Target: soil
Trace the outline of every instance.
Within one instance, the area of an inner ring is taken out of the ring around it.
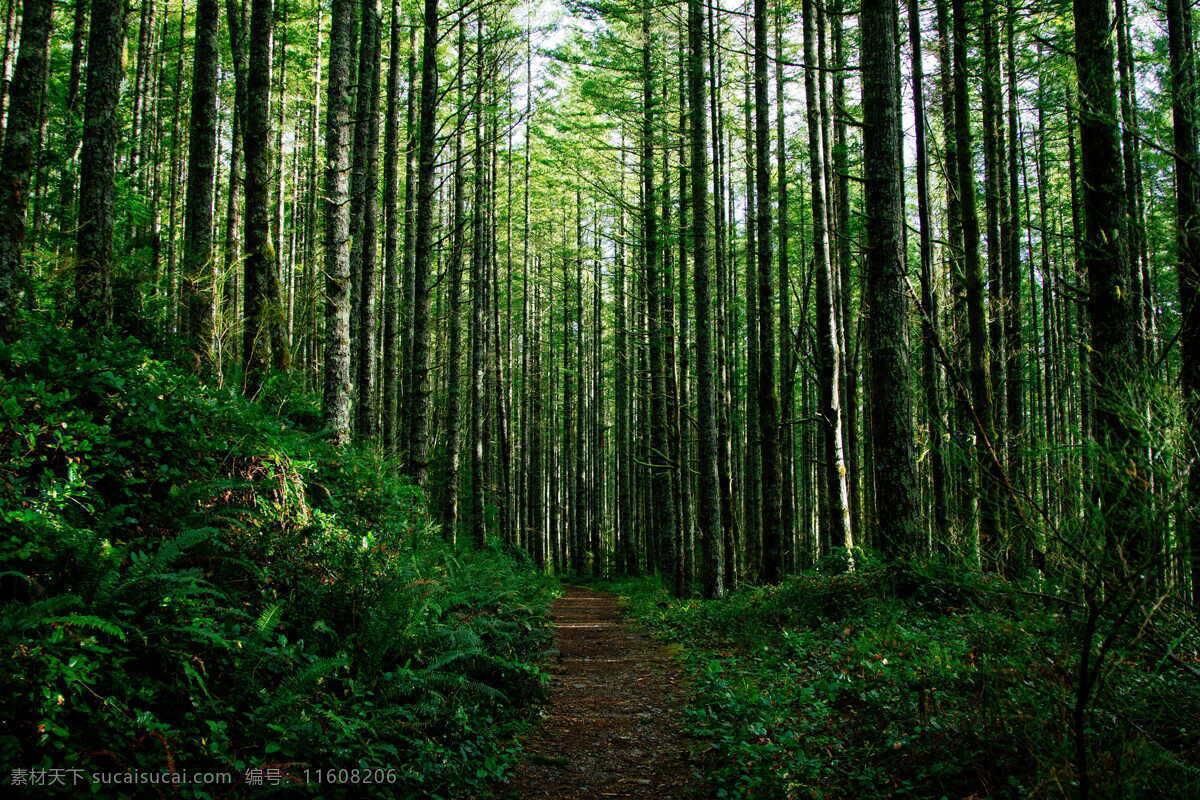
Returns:
[[[622,618],[617,595],[579,587],[568,587],[552,608],[557,654],[549,666],[552,679],[546,716],[525,742],[526,758],[501,796],[535,800],[601,800],[607,798],[652,798],[662,800],[703,797],[698,772],[689,754],[694,742],[686,737],[682,716],[684,693],[678,665],[664,646],[632,628]]]

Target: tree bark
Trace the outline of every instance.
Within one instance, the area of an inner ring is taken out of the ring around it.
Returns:
[[[780,445],[781,500],[780,521],[785,566],[795,566],[795,552],[791,545],[795,527],[795,439],[792,421],[794,410],[795,363],[790,298],[791,287],[789,187],[785,125],[787,98],[783,65],[784,31],[784,10],[781,3],[776,3],[775,12],[776,168],[777,172],[778,236],[779,243],[777,261],[779,304],[778,334],[779,338],[780,424]]]
[[[76,302],[75,327],[104,327],[113,321],[112,297],[115,151],[119,130],[118,106],[122,76],[121,60],[124,34],[123,3],[119,0],[93,0],[89,34],[84,123],[80,181],[80,216],[77,231],[77,259],[75,280]]]
[[[919,0],[907,0],[909,38],[911,53],[915,140],[915,147],[922,316],[922,382],[927,420],[930,457],[929,467],[934,528],[932,534],[940,542],[945,542],[948,532],[944,467],[941,443],[942,424],[937,367],[934,352],[937,339],[937,309],[933,280],[933,251],[928,182],[929,173],[926,134],[923,58],[921,44],[921,21]],[[927,555],[931,552],[931,542],[922,543],[922,552]]]
[[[244,242],[246,253],[243,347],[244,389],[247,396],[255,396],[260,389],[272,349],[270,333],[271,317],[276,311],[272,306],[269,283],[276,266],[276,255],[270,231],[271,204],[270,179],[271,167],[270,146],[271,32],[273,21],[273,0],[252,0],[250,24],[244,136],[244,152],[246,164]]]
[[[866,305],[869,310],[869,410],[876,507],[873,516],[881,549],[891,558],[916,553],[921,537],[915,481],[916,470],[910,388],[910,362],[907,324],[908,308],[905,261],[902,250],[903,230],[900,171],[902,155],[897,134],[901,121],[897,60],[898,3],[893,0],[864,0],[861,14],[863,89],[866,221]]]
[[[657,115],[653,58],[653,37],[650,6],[646,3],[641,12],[642,109],[639,168],[642,182],[642,253],[647,302],[650,379],[650,416],[649,423],[653,537],[665,557],[660,564],[668,576],[672,574],[672,544],[675,534],[676,521],[672,499],[672,473],[668,451],[668,399],[666,395],[665,350],[669,345],[669,332],[664,325],[665,282],[661,268],[662,256],[659,245],[657,206],[658,194],[655,170],[655,119]]]
[[[460,26],[458,34],[457,95],[457,114],[453,157],[452,214],[452,237],[448,268],[450,273],[449,296],[449,323],[445,413],[443,425],[445,442],[445,453],[443,457],[440,516],[447,537],[452,543],[456,537],[459,510],[458,491],[460,460],[460,432],[459,423],[461,400],[459,365],[462,357],[461,290],[463,266],[465,216],[465,165],[463,159],[463,135],[467,120],[467,111],[463,97],[464,66],[467,60],[465,34],[465,26]]]
[[[375,399],[376,375],[376,354],[377,210],[379,123],[379,96],[381,49],[379,0],[363,0],[359,36],[358,85],[354,150],[353,196],[352,225],[357,221],[357,235],[351,243],[351,267],[354,285],[358,287],[356,308],[352,309],[357,319],[355,349],[355,432],[360,439],[369,440],[375,436],[377,411]]]
[[[438,87],[437,56],[439,17],[437,0],[424,0],[421,72],[418,119],[418,165],[416,187],[416,226],[414,247],[411,373],[407,419],[408,426],[407,467],[409,474],[418,485],[424,486],[428,471],[428,422],[430,403],[429,376],[429,325],[430,295],[433,260],[433,210],[436,189],[434,179],[437,146],[436,127]]]
[[[964,409],[974,423],[977,491],[979,507],[978,523],[969,527],[966,556],[978,567],[981,563],[981,541],[989,539],[996,532],[994,492],[990,482],[996,480],[995,465],[992,450],[992,397],[989,373],[986,308],[984,303],[985,283],[979,252],[979,226],[976,205],[975,171],[972,153],[968,78],[966,8],[965,0],[954,0],[954,33],[953,56],[957,172],[960,181],[959,196],[962,217],[963,263],[969,356],[969,406]]]
[[[1120,148],[1117,129],[1117,106],[1109,6],[1097,0],[1074,0],[1075,55],[1079,94],[1079,135],[1084,233],[1081,245],[1081,264],[1087,276],[1091,355],[1092,413],[1095,441],[1099,448],[1096,477],[1106,542],[1105,554],[1131,570],[1139,570],[1150,549],[1146,545],[1147,532],[1134,520],[1137,509],[1136,486],[1128,477],[1137,468],[1136,437],[1130,392],[1136,371],[1135,335],[1138,311],[1131,296],[1127,227]]]
[[[188,323],[187,338],[192,348],[195,368],[207,372],[212,365],[212,339],[215,303],[214,299],[215,275],[212,246],[214,181],[216,169],[215,158],[217,132],[218,0],[197,0],[194,45],[191,108],[189,126],[189,150],[185,204],[185,236],[183,261],[184,291]]]
[[[484,519],[486,446],[485,439],[486,389],[486,312],[488,303],[484,246],[485,228],[486,149],[483,128],[483,105],[479,81],[482,75],[482,53],[476,52],[476,92],[474,108],[474,168],[472,214],[471,295],[471,486],[470,519],[472,539],[476,546],[483,546],[485,539],[485,523]],[[482,51],[483,24],[481,16],[476,33],[478,49]]]
[[[771,184],[771,129],[768,66],[770,44],[767,25],[768,0],[754,0],[754,127],[755,173],[754,187],[757,198],[757,270],[759,366],[756,394],[759,426],[762,500],[761,515],[762,565],[761,579],[764,583],[775,584],[782,578],[781,479],[779,456],[780,433],[775,375],[775,299],[772,272],[773,244]]]
[[[332,9],[326,109],[324,197],[323,207],[325,246],[324,261],[326,304],[325,312],[324,385],[323,411],[326,430],[336,444],[346,444],[350,435],[350,314],[349,291],[350,276],[349,255],[349,160],[351,99],[349,73],[352,59],[351,46],[355,0],[335,0]]]
[[[689,116],[691,171],[693,183],[690,235],[692,246],[692,255],[696,328],[696,356],[698,411],[698,467],[697,522],[702,544],[702,579],[704,596],[712,598],[724,595],[724,577],[717,466],[715,373],[712,350],[708,248],[707,137],[705,115],[704,22],[700,0],[687,0],[687,19],[689,49],[688,68]]]
[[[16,318],[18,294],[27,282],[22,263],[22,252],[26,231],[26,211],[37,136],[41,125],[42,108],[41,100],[47,76],[49,35],[51,31],[53,0],[24,0],[20,44],[9,92],[9,99],[0,164],[4,177],[0,184],[0,342],[11,341],[17,334]]]
[[[400,133],[400,85],[402,44],[399,0],[390,0],[389,57],[387,78],[383,177],[384,257],[382,379],[381,437],[385,453],[392,457],[396,454],[398,435],[398,356],[397,339],[399,335],[398,301],[399,283],[399,223],[397,218],[399,161],[401,148]]]
[[[831,259],[827,243],[824,151],[817,99],[814,40],[813,0],[803,0],[804,29],[803,33],[805,72],[806,116],[811,195],[812,255],[815,270],[818,384],[823,458],[819,468],[823,478],[825,498],[825,519],[820,523],[828,546],[848,550],[854,545],[850,519],[849,494],[842,433],[840,375],[842,370],[837,308],[834,297]]]
[[[1166,0],[1173,119],[1173,142],[1175,154],[1176,240],[1182,323],[1181,342],[1182,348],[1181,377],[1191,444],[1188,485],[1189,513],[1185,521],[1191,562],[1191,594],[1193,605],[1200,607],[1200,518],[1196,509],[1200,500],[1200,462],[1195,449],[1200,442],[1200,154],[1197,149],[1196,111],[1200,96],[1198,92],[1191,10],[1187,0]]]

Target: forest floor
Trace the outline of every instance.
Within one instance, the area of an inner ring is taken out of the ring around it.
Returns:
[[[683,719],[684,692],[679,667],[667,648],[633,629],[624,619],[615,594],[569,585],[551,609],[558,655],[549,667],[552,680],[546,716],[525,742],[526,758],[507,788],[509,797],[554,800],[605,798],[652,798],[670,800],[699,796],[700,783],[692,764]]]

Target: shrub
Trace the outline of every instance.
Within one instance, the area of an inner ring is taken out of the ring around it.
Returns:
[[[694,695],[688,710],[691,729],[703,741],[713,796],[720,798],[809,798],[1070,797],[1075,793],[1069,724],[1080,618],[1070,603],[1036,597],[1005,581],[936,564],[868,564],[857,572],[831,576],[813,572],[791,577],[779,587],[742,589],[719,601],[672,601],[648,583],[625,584],[634,614],[660,635],[683,642]],[[1200,796],[1200,686],[1193,673],[1165,663],[1161,651],[1140,640],[1116,655],[1096,702],[1092,743],[1097,797],[1175,797]],[[1200,649],[1194,621],[1163,614],[1154,625],[1183,653]]]
[[[284,386],[285,417],[223,390],[210,389],[131,340],[104,340],[42,324],[0,357],[0,634],[9,663],[0,678],[0,755],[6,764],[27,768],[78,768],[91,771],[228,771],[242,781],[248,769],[279,769],[284,786],[305,778],[305,770],[386,770],[386,783],[354,788],[354,795],[458,797],[501,776],[514,759],[513,734],[543,691],[544,677],[536,665],[547,640],[548,583],[517,558],[493,549],[457,554],[441,541],[417,490],[395,477],[394,467],[372,451],[331,448],[315,429],[314,403]],[[190,785],[182,796],[207,797],[208,788]]]

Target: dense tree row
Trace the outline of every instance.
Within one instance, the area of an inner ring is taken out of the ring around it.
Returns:
[[[852,568],[860,552],[948,559],[1015,577],[1067,575],[1200,600],[1200,469],[1192,444],[1200,426],[1200,212],[1195,33],[1190,4],[1094,0],[1026,5],[985,0],[699,3],[386,3],[375,0],[72,0],[5,0],[3,27],[3,184],[0,188],[0,335],[17,337],[21,315],[70,308],[73,325],[171,344],[204,376],[265,397],[283,379],[320,394],[330,437],[376,445],[428,495],[448,537],[496,535],[556,571],[664,574],[680,594],[699,584],[707,596],[809,567]]]

